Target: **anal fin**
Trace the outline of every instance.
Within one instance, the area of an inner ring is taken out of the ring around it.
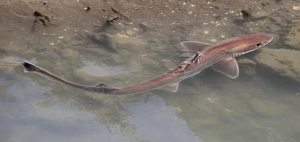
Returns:
[[[172,92],[177,92],[178,90],[179,82],[173,84],[166,86],[165,86],[162,88],[160,89]]]
[[[98,85],[93,86],[95,87],[99,87],[100,89],[100,87],[109,89],[113,89],[113,87],[106,85],[102,83]]]

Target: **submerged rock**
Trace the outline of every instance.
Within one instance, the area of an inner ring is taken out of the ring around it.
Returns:
[[[94,34],[88,35],[93,42],[101,44],[106,49],[113,52],[118,52],[120,48],[121,49],[125,49],[131,51],[140,51],[145,44],[146,43],[142,41],[141,38],[133,37],[125,35],[117,34],[118,35],[113,35],[106,33],[100,33],[98,34]]]
[[[300,51],[291,50],[287,49],[272,49],[264,48],[260,50],[261,52],[254,57],[254,60],[259,64],[266,67],[271,69],[275,72],[281,76],[289,78],[294,80],[300,83]]]
[[[155,68],[159,66],[161,66],[161,64],[162,63],[158,62],[152,58],[146,57],[147,56],[143,57],[142,57],[139,59],[144,66],[151,68]]]
[[[143,66],[141,62],[137,60],[131,60],[130,64],[129,62],[129,67],[132,72],[137,73],[135,72],[140,72],[143,68]]]
[[[298,25],[293,27],[292,27],[289,32],[286,36],[286,38],[285,43],[289,45],[298,50],[300,50],[300,26]]]
[[[79,52],[78,54],[78,51],[75,50],[70,48],[66,48],[62,50],[62,57],[74,57],[78,56]]]
[[[239,59],[238,62],[241,66],[240,65],[240,69],[242,69],[244,73],[251,76],[256,74],[256,69],[255,71],[256,65],[256,63],[251,60],[250,60],[246,58],[241,58],[243,59]]]
[[[253,20],[260,20],[268,17],[270,14],[269,12],[262,10],[258,11],[252,12],[251,17]]]
[[[286,106],[286,105],[279,103],[274,102],[276,101],[260,99],[255,98],[251,98],[249,102],[251,106],[256,113],[259,113],[263,115],[277,117],[277,116],[281,116],[290,111],[289,107]]]

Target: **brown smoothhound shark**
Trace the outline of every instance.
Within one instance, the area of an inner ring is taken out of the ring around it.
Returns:
[[[263,34],[253,34],[251,35],[245,35],[232,38],[222,41],[213,45],[206,43],[195,41],[185,41],[181,42],[181,45],[189,50],[195,51],[193,55],[171,70],[164,73],[152,79],[132,85],[121,88],[117,88],[109,86],[104,84],[100,84],[95,86],[89,86],[72,82],[62,78],[46,70],[27,61],[24,61],[22,64],[25,72],[35,72],[46,76],[68,85],[81,89],[93,92],[104,94],[121,95],[138,93],[156,89],[162,89],[170,91],[175,92],[177,91],[179,82],[187,78],[194,76],[198,74],[208,67],[212,67],[212,69],[225,75],[231,78],[237,78],[239,74],[239,70],[237,62],[235,58],[260,48],[268,44],[273,39],[273,35]]]

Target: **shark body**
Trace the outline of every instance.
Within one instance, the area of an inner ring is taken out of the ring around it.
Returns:
[[[35,72],[46,76],[68,85],[81,89],[93,92],[104,94],[118,95],[131,94],[143,92],[155,89],[162,89],[171,91],[176,92],[178,88],[178,83],[183,80],[190,77],[194,76],[198,74],[208,67],[212,67],[216,71],[226,75],[231,78],[238,78],[239,70],[237,62],[235,58],[260,48],[266,45],[273,40],[273,35],[263,34],[253,34],[251,35],[245,35],[232,38],[222,41],[213,45],[206,43],[195,41],[185,41],[181,42],[182,46],[191,50],[195,51],[194,55],[188,58],[176,67],[171,70],[160,75],[152,79],[142,82],[121,88],[117,88],[101,84],[94,86],[89,86],[72,82],[62,78],[36,65],[27,61],[23,61],[22,65],[25,71],[30,72]]]

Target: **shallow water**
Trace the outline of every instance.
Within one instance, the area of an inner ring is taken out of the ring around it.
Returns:
[[[1,73],[1,97],[0,118],[1,130],[0,137],[5,141],[80,141],[84,140],[93,141],[103,140],[108,141],[226,141],[262,141],[281,142],[286,141],[295,142],[300,139],[298,135],[299,129],[299,101],[300,97],[297,86],[291,86],[290,81],[273,79],[267,80],[258,75],[252,78],[240,77],[236,80],[232,80],[211,71],[207,71],[196,77],[183,81],[177,93],[172,93],[161,91],[153,91],[148,93],[117,97],[106,96],[90,93],[67,87],[63,90],[53,91],[63,85],[50,83],[46,85],[37,84],[43,80],[35,81],[30,78],[40,78],[33,76],[24,76],[21,69],[14,69]]]
[[[150,141],[157,142],[161,141],[230,142],[300,142],[300,95],[299,82],[293,78],[287,77],[257,62],[254,73],[247,73],[246,64],[240,63],[240,76],[236,79],[230,79],[209,69],[194,77],[185,80],[180,83],[179,90],[175,93],[158,90],[139,94],[123,96],[113,96],[91,93],[76,89],[32,73],[25,73],[19,64],[24,60],[29,60],[46,69],[72,81],[90,85],[96,85],[102,83],[114,86],[124,86],[148,79],[166,71],[185,59],[180,57],[181,53],[178,43],[183,40],[204,39],[200,41],[215,43],[221,40],[242,34],[257,33],[269,33],[274,35],[274,41],[265,47],[272,49],[287,48],[298,52],[297,47],[285,44],[285,36],[288,32],[287,27],[276,27],[276,25],[295,24],[298,14],[297,7],[294,5],[294,17],[288,21],[284,16],[290,14],[276,11],[262,18],[236,25],[231,22],[230,16],[218,23],[203,18],[205,23],[191,23],[189,28],[193,30],[186,34],[160,33],[163,29],[155,30],[150,28],[143,34],[139,25],[129,24],[121,20],[112,28],[107,30],[111,39],[118,39],[117,43],[107,40],[105,46],[100,42],[90,42],[102,38],[93,38],[100,35],[96,29],[83,34],[77,31],[85,31],[86,23],[78,23],[74,25],[55,25],[36,32],[20,35],[15,32],[8,33],[12,38],[7,41],[7,45],[1,49],[0,60],[0,141],[7,142],[24,141],[22,142],[43,141],[49,142],[56,141],[72,142],[83,141]],[[276,6],[280,10],[296,4],[291,2],[286,3],[286,7]],[[259,51],[244,56],[252,60]],[[210,12],[193,11],[193,13],[206,13]],[[279,18],[278,23],[274,24],[274,19]],[[18,38],[26,39],[22,43]],[[106,50],[106,46],[115,46]],[[290,68],[286,68],[283,72],[287,72]],[[274,27],[268,26],[272,22]],[[175,37],[179,34],[183,37]],[[162,24],[165,19],[161,19]],[[66,19],[66,23],[70,22]]]

